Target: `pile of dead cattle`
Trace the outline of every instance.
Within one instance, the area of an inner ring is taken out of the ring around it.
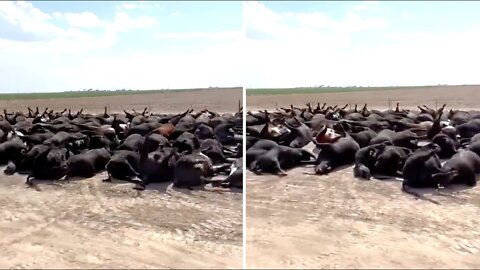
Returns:
[[[292,106],[274,111],[247,112],[246,121],[246,163],[250,171],[258,174],[263,172],[283,175],[287,174],[284,170],[303,165],[314,165],[316,175],[327,174],[343,166],[353,165],[354,176],[363,179],[377,178],[382,179],[398,177],[403,180],[402,190],[420,196],[410,188],[438,188],[457,183],[476,186],[476,174],[480,172],[480,111],[446,110],[444,105],[438,109],[431,109],[424,105],[418,106],[418,110],[400,109],[398,103],[394,110],[374,110],[367,107],[347,109],[347,105],[342,108],[317,104],[314,108],[308,104],[302,108]],[[303,148],[312,142],[315,147],[312,152]]]
[[[36,185],[37,180],[67,180],[73,177],[89,178],[104,170],[108,171],[108,182],[112,178],[129,181],[136,183],[135,188],[142,190],[151,182],[173,182],[174,187],[189,188],[209,183],[216,186],[242,188],[242,112],[221,114],[207,110],[196,112],[189,110],[179,114],[154,114],[145,110],[141,113],[136,111],[112,114],[108,114],[106,108],[103,114],[85,114],[82,110],[72,114],[71,110],[55,111],[46,109],[42,112],[28,108],[28,113],[17,112],[11,113],[4,112],[0,117],[0,164],[7,165],[4,173],[10,175],[16,173],[27,175],[27,184]]]

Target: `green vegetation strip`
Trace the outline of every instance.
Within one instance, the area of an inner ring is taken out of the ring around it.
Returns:
[[[231,88],[210,88],[188,89],[179,89],[157,90],[119,90],[115,91],[105,90],[93,90],[61,92],[50,92],[28,93],[10,93],[0,94],[0,100],[20,100],[43,99],[50,99],[71,98],[94,97],[111,96],[128,95],[151,94],[161,93],[182,92],[186,92],[204,90],[213,90],[242,89],[238,87],[233,87]]]
[[[309,87],[287,88],[253,88],[246,91],[247,96],[264,95],[271,95],[294,94],[304,94],[327,93],[345,92],[368,91],[374,91],[397,90],[413,89],[421,87],[423,88],[432,87],[438,87],[436,86],[413,86],[395,87],[390,87]]]

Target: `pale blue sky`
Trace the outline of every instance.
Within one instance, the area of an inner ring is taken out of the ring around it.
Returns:
[[[0,92],[62,91],[88,89],[150,89],[218,86],[281,87],[324,85],[372,85],[478,84],[480,80],[476,71],[480,58],[480,2],[428,1],[421,2],[405,1],[308,1],[276,2],[272,1],[178,2],[143,1],[131,2],[72,2],[20,2],[0,1]]]
[[[239,41],[243,38],[242,27],[242,2],[153,2],[76,1],[64,2],[57,1],[11,2],[0,1],[0,81],[0,92],[66,91],[92,88],[105,89],[129,88],[134,89],[149,89],[220,86],[241,86],[239,63]]]
[[[261,1],[246,3],[245,14],[247,28],[248,66],[245,87],[284,87],[322,85],[361,85],[365,86],[392,85],[463,84],[480,83],[480,79],[475,71],[480,58],[480,2],[470,1],[425,1],[421,2],[405,1],[337,1],[333,2],[321,1],[300,1],[286,2]]]

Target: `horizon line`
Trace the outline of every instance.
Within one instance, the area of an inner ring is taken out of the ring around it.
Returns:
[[[151,92],[168,91],[189,91],[204,90],[227,89],[243,88],[243,86],[230,86],[226,87],[218,86],[214,86],[210,87],[186,88],[170,88],[148,89],[95,89],[91,88],[82,90],[75,90],[53,91],[48,91],[26,92],[0,92],[0,95],[8,95],[39,94],[43,94],[54,93],[59,94],[64,93],[87,92],[146,92],[153,91]]]
[[[354,86],[356,85],[348,86],[333,86],[329,85],[327,86],[323,85],[315,86],[303,86],[283,87],[245,87],[246,90],[256,90],[260,89],[264,90],[273,89],[292,89],[313,88],[406,88],[427,87],[433,87],[454,86],[480,86],[480,83],[476,84],[452,84],[420,85],[402,85],[380,86]]]

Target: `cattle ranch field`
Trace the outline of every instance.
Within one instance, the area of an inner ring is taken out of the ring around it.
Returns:
[[[102,182],[107,176],[105,171],[92,178],[64,183],[38,182],[39,190],[27,188],[25,184],[26,175],[4,176],[2,166],[0,186],[0,247],[2,254],[0,258],[0,268],[204,268],[240,268],[242,264],[242,191],[221,191],[209,189],[176,189],[170,185],[150,184],[145,191],[135,191],[132,183],[115,180],[111,183]],[[221,112],[236,112],[243,92],[239,89],[202,90],[100,97],[23,99],[19,100],[0,100],[0,107],[6,107],[9,112],[16,110],[26,111],[27,106],[59,110],[65,108],[82,109],[86,112],[102,112],[107,105],[111,112],[135,109],[140,112],[146,105],[152,112],[180,112],[192,107],[197,110],[205,109]]]
[[[480,268],[480,232],[479,228],[480,204],[480,188],[470,189],[458,188],[443,196],[428,190],[425,196],[439,201],[440,205],[417,199],[401,191],[401,182],[376,180],[364,181],[353,178],[352,165],[327,176],[313,176],[314,167],[302,167],[287,171],[288,176],[282,177],[267,175],[258,176],[250,172],[247,173],[247,267],[264,268],[444,268]],[[412,89],[334,93],[265,94],[247,96],[247,110],[286,108],[291,104],[302,107],[308,102],[334,104],[369,104],[369,108],[389,108],[388,100],[399,102],[401,107],[413,107],[419,104],[435,107],[435,100],[441,105],[447,102],[447,108],[480,108],[480,86],[441,86]]]

